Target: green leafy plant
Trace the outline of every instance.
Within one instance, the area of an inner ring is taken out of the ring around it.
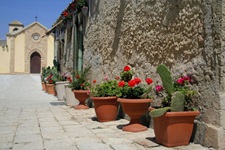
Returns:
[[[176,112],[179,111],[192,111],[196,109],[193,106],[193,96],[198,93],[198,92],[192,89],[191,86],[191,77],[189,76],[183,76],[178,79],[174,82],[170,71],[165,65],[161,64],[157,67],[157,72],[160,76],[162,81],[163,86],[159,85],[156,86],[156,91],[158,94],[163,91],[164,88],[166,90],[167,96],[163,99],[161,104],[161,108],[155,109],[150,112],[150,116],[154,117],[158,117],[163,115],[164,114],[168,111]]]
[[[50,75],[51,71],[51,67],[49,66],[47,67],[42,67],[41,80],[42,82],[46,83],[46,78]]]
[[[150,78],[146,78],[145,82],[146,81],[147,84],[148,85],[140,83],[142,82],[140,78],[136,77],[137,78],[133,78],[134,72],[131,67],[127,65],[128,66],[125,66],[123,71],[120,73],[121,79],[122,80],[118,83],[119,91],[117,95],[117,96],[121,98],[136,99],[146,98],[150,98],[149,92],[150,93],[152,89],[152,86],[149,84],[152,84],[153,80]]]
[[[90,67],[85,67],[83,71],[77,71],[73,73],[74,79],[69,85],[68,87],[72,89],[73,90],[86,90],[90,89],[90,82],[88,82],[88,77],[90,69]]]
[[[87,2],[84,0],[79,0],[77,4],[76,3],[76,8],[78,13],[81,12],[82,7],[87,6]]]
[[[107,75],[104,79],[105,80],[104,82],[100,84],[95,86],[96,87],[91,88],[91,95],[97,97],[101,97],[116,96],[118,92],[117,80],[109,80]],[[93,80],[93,83],[96,84],[96,80]]]
[[[61,74],[56,67],[52,67],[51,71],[52,75],[52,80],[54,80],[54,82],[65,81],[73,82],[72,81],[72,80],[68,73],[65,73]]]

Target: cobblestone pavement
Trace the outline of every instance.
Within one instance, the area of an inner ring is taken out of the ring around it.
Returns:
[[[57,98],[42,91],[41,88],[40,79],[39,75],[32,75],[0,75],[0,150],[6,150],[10,149],[17,150],[149,150],[147,149],[156,150],[164,150],[168,149],[175,150],[206,150],[209,148],[205,148],[198,144],[189,144],[191,145],[172,148],[167,148],[159,145],[155,142],[153,130],[149,128],[147,131],[135,133],[124,132],[119,128],[129,122],[124,119],[122,119],[115,121],[103,123],[96,121],[95,117],[95,113],[93,108],[86,110],[76,110],[65,105],[65,103],[57,100]]]

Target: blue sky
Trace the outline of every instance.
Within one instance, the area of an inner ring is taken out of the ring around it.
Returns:
[[[8,33],[8,24],[13,21],[16,20],[20,21],[22,23],[26,26],[34,22],[35,20],[35,16],[39,17],[38,18],[37,21],[46,27],[50,29],[60,15],[63,10],[67,7],[69,3],[73,1],[74,0],[1,0],[0,17],[0,40],[4,40],[6,39],[6,35],[4,35]]]

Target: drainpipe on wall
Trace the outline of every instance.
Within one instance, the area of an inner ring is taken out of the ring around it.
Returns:
[[[77,33],[76,20],[77,16],[75,13],[73,16],[73,27],[74,33],[73,31],[74,35],[74,36],[73,40],[74,38],[73,45],[73,71],[77,70],[77,62],[76,64],[77,60],[77,57],[76,59],[78,46],[77,43]],[[74,75],[73,77],[73,81],[75,79]]]

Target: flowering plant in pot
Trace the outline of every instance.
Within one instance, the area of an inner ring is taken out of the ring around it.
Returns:
[[[83,10],[81,9],[85,7],[86,9],[87,5],[87,2],[84,0],[79,0],[76,5],[76,8],[78,13],[82,11]]]
[[[91,98],[94,103],[95,112],[97,117],[98,121],[103,122],[111,121],[116,120],[118,109],[118,104],[116,94],[117,96],[118,91],[117,80],[109,80],[108,76],[105,76],[104,81],[100,84],[96,85],[92,88],[91,89]],[[93,83],[96,84],[96,80],[94,80]]]
[[[50,66],[46,67],[42,67],[41,78],[42,86],[42,90],[45,91],[46,91],[46,84],[47,80],[46,82],[47,77],[50,75],[51,70]]]
[[[83,68],[85,69],[81,71],[77,71],[73,73],[74,79],[69,85],[68,87],[71,88],[71,89],[74,93],[75,98],[77,98],[80,102],[81,103],[77,106],[74,107],[77,109],[88,109],[89,107],[85,105],[85,101],[88,97],[89,99],[89,92],[91,84],[90,83],[88,80],[89,70],[90,72],[90,67],[85,67],[87,68]]]
[[[142,83],[141,79],[137,77],[133,78],[134,72],[131,66],[126,65],[120,75],[121,76],[121,80],[118,84],[119,90],[118,95],[117,93],[118,100],[121,104],[124,112],[131,118],[129,125],[123,127],[123,131],[136,132],[147,130],[147,127],[144,126],[140,124],[140,117],[145,114],[146,110],[147,111],[151,101],[150,94],[152,87],[151,85],[153,81],[151,78],[145,78],[146,84]]]
[[[53,67],[52,70],[52,75],[53,75],[52,79],[56,82],[65,81],[72,82],[72,78],[70,77],[69,73],[62,73],[62,74],[56,69],[58,68]]]
[[[161,104],[160,108],[154,109],[150,107],[150,115],[154,120],[154,129],[157,142],[166,146],[171,147],[173,146],[188,145],[189,143],[193,128],[194,121],[195,117],[199,115],[199,111],[196,110],[193,106],[194,103],[193,100],[194,95],[198,93],[194,90],[193,90],[191,85],[192,81],[191,76],[183,76],[178,79],[174,81],[170,71],[165,65],[162,64],[157,67],[157,72],[160,76],[162,81],[163,86],[159,85],[156,88],[158,95],[164,90],[166,91],[166,95]]]
[[[46,83],[46,89],[47,93],[54,95],[56,95],[55,86],[55,80],[53,79],[53,75],[52,71],[53,67],[49,69],[48,75],[45,79]]]
[[[65,85],[68,85],[71,81],[72,83],[72,80],[69,74],[67,73],[63,73],[61,74],[56,67],[53,67],[52,70],[52,76],[53,74],[52,78],[55,82],[55,87],[58,99],[59,100],[64,100],[65,96]]]
[[[90,67],[85,67],[83,71],[77,71],[73,72],[74,79],[69,85],[69,87],[73,90],[89,90],[91,85],[89,81],[88,82],[88,77],[90,69]]]

